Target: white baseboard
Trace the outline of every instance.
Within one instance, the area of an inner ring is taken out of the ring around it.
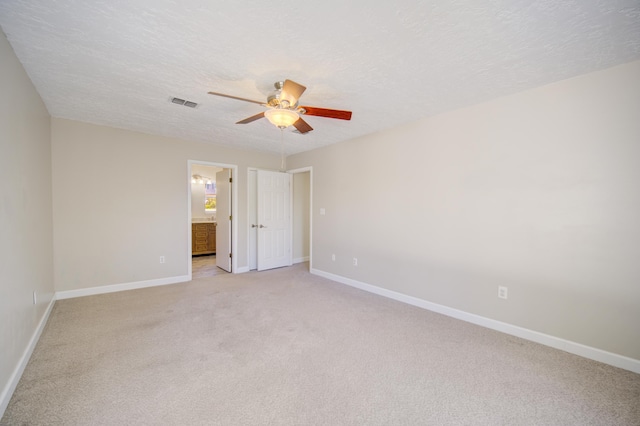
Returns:
[[[235,272],[233,273],[245,273],[250,271],[249,266],[244,266],[246,267],[237,267]]]
[[[28,362],[47,322],[56,300],[55,294],[46,309],[21,357],[8,382],[5,386],[0,395],[0,418],[2,418],[7,407]]]
[[[518,337],[577,355],[640,374],[640,360],[627,357],[560,338],[499,321],[473,314],[386,289],[316,269],[312,268],[310,273],[369,292],[428,310]]]
[[[305,256],[307,257],[302,257],[293,259],[293,264],[295,264],[309,261],[309,256]]]
[[[56,292],[56,299],[59,300],[86,296],[103,294],[128,290],[129,290],[166,285],[190,281],[190,277],[187,275],[179,276],[157,279],[110,285],[86,288],[74,290],[60,291]]]

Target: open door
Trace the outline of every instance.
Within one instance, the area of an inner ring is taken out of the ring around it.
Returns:
[[[257,170],[257,184],[258,204],[257,267],[258,271],[292,265],[291,248],[291,204],[290,189],[291,175],[287,173]]]
[[[228,272],[232,272],[231,233],[231,188],[232,182],[231,169],[225,169],[216,173],[216,219],[217,223],[216,232],[216,266]]]

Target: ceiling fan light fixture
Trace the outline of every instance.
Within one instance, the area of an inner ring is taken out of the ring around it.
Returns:
[[[274,125],[279,128],[283,129],[290,126],[294,123],[299,119],[299,115],[294,111],[286,109],[270,109],[264,112],[264,116]]]
[[[267,111],[259,113],[239,121],[235,124],[248,124],[265,117],[274,125],[282,130],[290,126],[294,126],[299,134],[306,134],[314,129],[302,118],[300,114],[336,119],[350,120],[353,112],[306,106],[299,106],[299,102],[300,96],[305,92],[306,87],[288,79],[283,81],[279,81],[274,84],[276,91],[268,95],[266,104],[263,102],[215,92],[208,92],[209,94],[238,100],[246,102],[255,103],[267,108]]]

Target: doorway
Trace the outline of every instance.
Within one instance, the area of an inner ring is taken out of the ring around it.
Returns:
[[[250,270],[255,268],[259,271],[291,265],[291,177],[290,173],[251,169],[249,173],[249,202],[248,206],[249,214],[249,235],[250,243],[249,250],[250,254],[249,265]]]
[[[266,223],[269,219],[264,212],[259,213],[266,208],[260,205],[262,200],[277,200],[278,196],[273,197],[269,188],[269,177],[283,176],[282,172],[270,172],[248,169],[248,221],[249,227],[248,248],[249,270],[256,270],[270,269],[272,267],[286,266],[311,260],[311,167],[291,171],[284,174],[289,182],[288,196],[289,202],[287,209],[288,217],[288,230],[279,234],[269,233],[259,225],[270,226]],[[273,243],[277,238],[286,238],[287,256],[285,261],[282,257],[274,263],[274,254],[279,245]],[[266,210],[273,210],[273,205],[269,205]],[[260,180],[260,174],[267,177]]]
[[[230,179],[237,171],[236,165],[193,160],[188,160],[188,260],[188,274],[191,279],[211,276],[222,273],[232,272],[236,270],[236,260],[232,254],[236,251],[237,229],[232,212],[237,209],[237,189]],[[229,180],[224,182],[224,176]],[[220,263],[221,257],[224,261]]]
[[[312,214],[313,210],[312,205],[312,167],[306,167],[289,171],[292,176],[292,241],[293,263],[309,262],[309,269],[311,269],[312,257]]]

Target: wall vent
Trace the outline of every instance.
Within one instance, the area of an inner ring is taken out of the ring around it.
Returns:
[[[194,102],[175,97],[171,99],[171,102],[175,104],[182,105],[188,107],[193,108],[197,107],[198,104]]]

